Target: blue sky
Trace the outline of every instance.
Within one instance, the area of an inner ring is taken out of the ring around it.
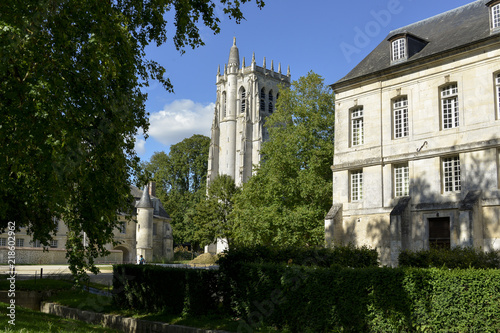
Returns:
[[[149,94],[146,109],[150,116],[149,138],[145,141],[142,136],[137,137],[136,150],[140,159],[147,162],[155,152],[164,151],[168,153],[170,146],[196,134],[210,135],[216,91],[215,81],[218,65],[223,69],[235,36],[240,56],[249,64],[254,52],[258,66],[262,66],[265,56],[268,69],[273,59],[276,72],[280,63],[285,74],[289,65],[293,81],[312,71],[322,76],[328,85],[342,78],[384,39],[390,31],[472,2],[468,0],[371,0],[345,1],[323,0],[265,0],[266,4],[260,11],[253,1],[242,6],[245,19],[239,25],[224,16],[220,6],[215,10],[221,22],[221,32],[216,36],[206,27],[200,26],[201,35],[206,45],[193,50],[188,48],[182,56],[174,47],[171,38],[162,47],[150,46],[146,49],[147,58],[157,61],[166,68],[166,74],[174,86],[174,93],[168,93],[156,81],[143,91]],[[168,24],[169,36],[173,36],[173,24]]]

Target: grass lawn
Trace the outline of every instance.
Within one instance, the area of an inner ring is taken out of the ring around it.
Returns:
[[[234,319],[214,315],[210,316],[185,316],[171,315],[167,313],[139,313],[132,309],[120,309],[114,305],[111,297],[96,295],[80,289],[74,288],[72,282],[67,280],[47,279],[36,280],[22,280],[16,281],[16,290],[34,290],[38,291],[51,290],[58,290],[47,301],[83,310],[104,313],[118,314],[124,316],[145,320],[158,321],[176,325],[180,325],[208,329],[215,329],[233,332],[238,331],[239,322]],[[0,331],[11,332],[116,332],[117,331],[92,325],[88,325],[78,321],[66,319],[23,308],[18,306],[16,310],[16,327],[7,323],[8,317],[0,321]],[[8,281],[2,278],[0,282],[0,290],[8,289]],[[260,332],[277,332],[272,329],[261,328],[253,331]],[[106,289],[104,285],[90,284],[94,287]],[[4,309],[8,304],[0,303]]]

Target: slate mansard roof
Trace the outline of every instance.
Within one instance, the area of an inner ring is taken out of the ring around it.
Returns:
[[[332,85],[334,89],[362,79],[371,77],[396,68],[426,61],[431,58],[446,54],[448,52],[492,38],[500,38],[500,31],[491,32],[488,4],[491,0],[478,0],[471,3],[455,9],[392,31],[388,35],[377,47],[343,78]],[[391,64],[391,51],[390,38],[405,34],[416,37],[427,43],[419,52],[408,57],[407,61]]]

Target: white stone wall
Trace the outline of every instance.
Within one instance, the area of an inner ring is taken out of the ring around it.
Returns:
[[[370,224],[375,222],[369,216],[378,211],[388,215],[398,200],[394,197],[393,166],[400,163],[408,163],[411,183],[410,189],[413,248],[426,248],[428,233],[427,218],[450,203],[450,211],[445,211],[455,223],[451,231],[452,245],[465,244],[468,236],[476,246],[484,243],[484,248],[499,248],[500,228],[495,226],[500,220],[499,209],[496,203],[481,206],[473,218],[483,221],[465,232],[463,220],[468,216],[465,212],[459,212],[461,202],[470,191],[479,190],[483,191],[481,202],[494,202],[499,196],[499,173],[500,121],[495,104],[494,75],[500,71],[500,45],[490,45],[479,49],[470,50],[449,58],[442,58],[415,68],[408,68],[388,75],[367,80],[361,84],[340,88],[336,92],[336,113],[335,126],[336,130],[335,151],[333,162],[333,204],[343,203],[344,222],[355,214]],[[458,84],[459,128],[442,129],[439,87],[453,82]],[[460,156],[461,185],[461,192],[443,193],[441,163],[442,157],[456,155]],[[409,136],[397,139],[393,139],[393,123],[392,100],[399,96],[408,96]],[[354,147],[350,146],[350,109],[356,106],[364,106],[364,144]],[[349,171],[363,169],[363,199],[359,202],[349,202]],[[368,244],[387,243],[388,233],[380,233],[381,239],[364,239]],[[442,208],[432,210],[435,204],[440,204]]]

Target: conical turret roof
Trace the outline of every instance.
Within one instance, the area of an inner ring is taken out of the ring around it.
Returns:
[[[149,189],[147,185],[144,188],[140,201],[137,203],[136,207],[139,208],[153,208],[153,206],[149,193]]]

